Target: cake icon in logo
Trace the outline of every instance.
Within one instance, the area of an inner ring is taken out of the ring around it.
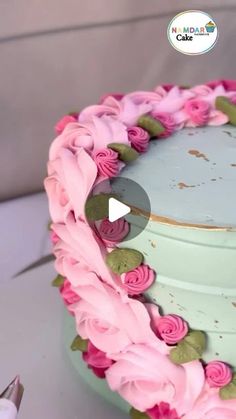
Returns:
[[[213,33],[216,27],[216,25],[211,21],[209,22],[205,25],[205,27],[207,32],[209,33]]]

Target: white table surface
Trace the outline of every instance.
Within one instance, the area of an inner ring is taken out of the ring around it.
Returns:
[[[95,415],[97,419],[125,419],[126,415],[107,404],[87,387],[73,369],[66,355],[62,342],[62,316],[63,310],[61,301],[56,290],[50,286],[50,282],[55,276],[55,271],[51,263],[15,278],[12,276],[25,266],[48,252],[50,248],[46,226],[49,218],[47,208],[47,202],[44,194],[37,194],[32,196],[6,202],[0,204],[0,266],[1,270],[0,283],[0,391],[19,373],[25,388],[24,396],[18,419],[92,419]]]

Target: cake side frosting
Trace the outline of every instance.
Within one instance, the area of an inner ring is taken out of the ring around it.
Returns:
[[[101,368],[111,389],[117,392],[133,406],[131,416],[157,418],[165,411],[165,418],[192,418],[201,419],[209,417],[230,418],[236,414],[236,377],[229,365],[221,360],[212,360],[206,364],[201,361],[206,347],[206,337],[204,332],[192,329],[183,317],[175,313],[160,315],[158,298],[151,302],[142,294],[154,279],[153,266],[148,265],[141,248],[137,249],[125,249],[114,243],[114,230],[112,235],[113,246],[99,234],[99,228],[92,228],[85,215],[85,206],[87,199],[101,180],[107,180],[116,175],[130,161],[136,160],[137,152],[146,152],[149,139],[165,137],[185,127],[197,127],[207,125],[221,125],[234,122],[236,87],[234,82],[221,82],[187,89],[171,86],[159,86],[152,92],[136,92],[122,96],[106,96],[100,104],[86,108],[78,115],[64,118],[57,126],[59,134],[51,146],[48,168],[48,177],[45,181],[45,187],[48,194],[52,225],[56,268],[60,275],[61,292],[70,311],[74,314],[78,336],[72,349],[81,349],[85,354],[84,359],[93,368]],[[137,285],[137,293],[129,292]],[[158,283],[158,268],[154,267],[157,272],[156,283]]]

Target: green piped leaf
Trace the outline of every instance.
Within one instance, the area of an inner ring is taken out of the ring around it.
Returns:
[[[221,111],[229,117],[229,121],[232,125],[236,125],[236,105],[232,104],[229,99],[223,96],[220,96],[216,98],[216,102],[215,103],[216,109],[217,109]]]
[[[47,229],[50,231],[51,230],[52,222],[51,220],[50,220],[47,225]]]
[[[89,221],[96,221],[104,219],[108,217],[109,207],[109,201],[110,197],[117,198],[114,194],[108,194],[100,193],[102,194],[95,195],[89,198],[86,203],[85,207],[85,211],[86,217]]]
[[[136,250],[132,249],[124,248],[125,249],[116,248],[118,249],[114,249],[111,253],[108,253],[106,258],[106,262],[110,269],[115,273],[120,275],[136,268],[141,264],[143,260],[143,256],[142,253]]]
[[[119,153],[119,159],[126,163],[129,163],[134,161],[139,157],[139,153],[134,149],[125,144],[119,143],[109,143],[107,147]]]
[[[131,419],[147,419],[150,417],[145,413],[141,412],[133,408],[131,408],[130,413],[130,415]]]
[[[220,391],[220,395],[221,399],[225,400],[236,399],[236,373],[234,373],[232,381],[227,385],[221,388]]]
[[[206,347],[206,338],[204,333],[200,331],[191,331],[185,338],[179,342],[177,346],[170,351],[170,360],[176,364],[183,364],[191,361],[200,359]]]
[[[58,274],[54,280],[52,282],[52,286],[55,287],[60,287],[64,284],[64,280],[65,280],[63,276],[59,274]]]
[[[73,341],[71,345],[71,350],[73,351],[77,351],[86,352],[88,348],[88,340],[82,339],[78,334]]]
[[[151,137],[157,137],[165,131],[165,129],[161,123],[157,120],[153,118],[149,115],[142,115],[138,120],[138,126],[144,129],[149,133]]]

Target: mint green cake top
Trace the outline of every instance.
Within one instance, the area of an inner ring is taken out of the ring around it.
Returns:
[[[165,139],[153,140],[147,153],[141,155],[137,161],[125,167],[121,176],[131,179],[140,184],[147,193],[151,202],[151,212],[156,215],[173,219],[180,222],[213,225],[221,227],[228,226],[236,227],[236,128],[230,125],[225,125],[218,127],[186,128]]]

